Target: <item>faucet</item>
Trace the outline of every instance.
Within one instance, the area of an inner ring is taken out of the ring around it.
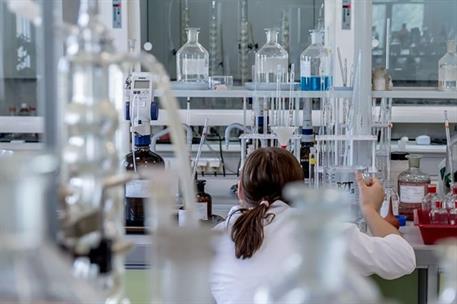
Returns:
[[[150,147],[153,152],[156,152],[156,144],[157,142],[160,138],[161,137],[169,133],[170,132],[169,128],[166,128],[155,134],[151,139],[151,143]],[[188,145],[190,150],[188,151],[191,151],[192,145],[192,137],[193,139],[192,132],[192,128],[186,124],[183,124],[183,126],[186,130],[186,134],[187,142]]]
[[[230,142],[230,134],[233,129],[238,129],[244,132],[250,132],[250,128],[242,125],[238,123],[234,123],[227,126],[227,128],[225,130],[225,144],[227,149],[228,149]]]

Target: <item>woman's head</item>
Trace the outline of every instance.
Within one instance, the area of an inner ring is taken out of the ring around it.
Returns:
[[[248,209],[241,209],[242,214],[238,218],[233,225],[231,234],[232,238],[235,243],[235,253],[238,258],[249,258],[259,249],[263,241],[263,227],[265,222],[267,223],[273,219],[274,215],[268,213],[268,209],[273,202],[277,200],[284,200],[282,197],[282,191],[285,185],[291,182],[299,181],[304,179],[303,171],[299,163],[291,153],[284,149],[272,148],[263,148],[257,150],[250,154],[245,163],[242,170],[239,186],[239,196],[243,203]]]

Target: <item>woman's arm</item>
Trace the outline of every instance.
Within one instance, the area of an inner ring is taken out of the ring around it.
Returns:
[[[360,204],[362,213],[373,235],[373,236],[384,237],[393,234],[400,235],[398,230],[388,222],[382,218],[379,212],[380,209],[384,200],[384,191],[383,187],[378,179],[374,178],[372,183],[369,185],[366,184],[360,172],[358,172],[356,176],[359,189]]]

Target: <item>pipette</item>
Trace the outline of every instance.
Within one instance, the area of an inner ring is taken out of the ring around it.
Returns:
[[[447,111],[444,111],[445,121],[445,126],[446,138],[447,144],[446,142],[447,150],[447,155],[449,166],[450,176],[450,180],[451,186],[454,182],[454,176],[453,163],[452,150],[450,132],[449,127],[449,123]]]
[[[198,165],[198,164],[201,154],[202,147],[205,141],[207,135],[208,127],[208,118],[206,118],[205,121],[203,130],[198,149],[193,169],[192,176],[195,178]]]

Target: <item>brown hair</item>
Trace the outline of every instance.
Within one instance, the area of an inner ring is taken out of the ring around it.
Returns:
[[[237,258],[243,259],[252,257],[255,252],[261,247],[264,237],[264,224],[267,225],[274,219],[274,214],[268,212],[269,207],[274,201],[279,200],[284,201],[282,194],[283,187],[288,183],[305,179],[303,171],[299,163],[291,153],[286,150],[277,148],[261,148],[250,154],[245,163],[242,170],[240,180],[240,186],[244,201],[248,208],[243,208],[239,209],[240,215],[233,225],[231,232],[231,237],[235,244],[235,254]],[[267,200],[268,204],[260,203]]]

